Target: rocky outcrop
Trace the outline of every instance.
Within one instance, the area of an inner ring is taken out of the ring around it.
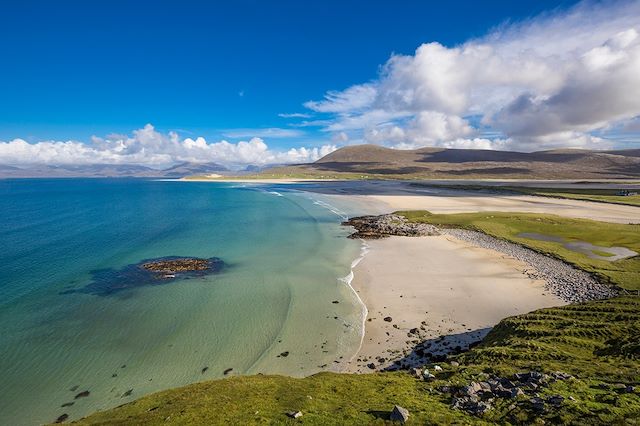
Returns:
[[[429,224],[409,222],[405,217],[392,214],[387,214],[378,216],[362,216],[352,218],[342,223],[344,226],[351,226],[355,228],[356,232],[350,235],[349,238],[356,239],[379,239],[394,235],[397,236],[418,236],[439,235],[440,233],[436,227]]]
[[[561,372],[546,374],[534,371],[515,374],[512,378],[485,375],[484,380],[470,383],[469,385],[458,387],[443,386],[438,390],[452,395],[452,408],[465,411],[471,414],[479,416],[492,409],[492,405],[500,399],[513,399],[519,404],[529,405],[534,411],[543,412],[553,408],[560,407],[564,401],[564,397],[560,395],[551,395],[544,399],[539,396],[542,390],[555,381],[562,381],[572,379],[571,375]]]
[[[190,258],[174,258],[170,259],[163,259],[145,262],[141,266],[143,269],[157,273],[158,273],[160,278],[164,278],[170,275],[180,272],[205,271],[212,267],[212,262],[210,259]]]
[[[144,286],[168,284],[186,279],[202,277],[220,272],[224,266],[224,262],[216,257],[206,259],[191,257],[162,257],[164,258],[148,259],[136,264],[127,265],[121,269],[104,269],[92,271],[92,280],[83,287],[64,290],[59,294],[68,294],[81,293],[102,296],[109,296]]]

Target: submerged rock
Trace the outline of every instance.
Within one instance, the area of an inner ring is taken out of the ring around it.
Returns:
[[[62,423],[68,419],[69,417],[69,415],[65,413],[64,413],[57,418],[54,423]]]
[[[119,270],[111,269],[103,269],[90,272],[93,280],[81,288],[65,290],[59,294],[81,293],[102,296],[110,296],[124,291],[146,286],[167,284],[182,279],[200,277],[220,272],[224,266],[224,262],[216,257],[206,259],[190,257],[165,257],[156,259],[148,259],[136,264],[129,265]]]
[[[90,391],[86,390],[77,394],[74,398],[75,399],[77,399],[87,397],[90,395]]]
[[[151,261],[142,264],[141,267],[147,270],[159,273],[162,273],[161,278],[174,276],[177,272],[198,271],[203,271],[211,268],[211,263],[209,259],[191,258],[176,258],[174,259],[163,259]]]

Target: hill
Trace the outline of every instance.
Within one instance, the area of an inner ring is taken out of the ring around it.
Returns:
[[[197,174],[203,175],[229,171],[225,167],[216,163],[198,163],[184,162],[165,169],[154,169],[146,166],[121,164],[99,164],[77,165],[28,165],[22,166],[0,165],[0,178],[49,178],[92,177],[156,177],[177,178]]]
[[[264,171],[265,175],[282,175],[306,177],[332,177],[412,179],[423,178],[446,179],[465,178],[561,179],[609,179],[636,178],[640,177],[640,150],[595,151],[570,149],[543,151],[529,153],[486,150],[462,149],[424,148],[414,150],[397,150],[371,145],[358,145],[341,148],[313,163],[274,168]]]

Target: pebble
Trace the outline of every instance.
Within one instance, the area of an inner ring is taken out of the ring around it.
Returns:
[[[535,271],[528,271],[529,278],[545,281],[545,289],[551,292],[566,302],[573,303],[610,298],[617,296],[618,292],[612,287],[598,282],[593,276],[562,261],[540,253],[517,244],[498,239],[480,232],[460,229],[440,229],[441,233],[449,235],[477,246],[494,250],[510,256],[527,264],[532,267]]]

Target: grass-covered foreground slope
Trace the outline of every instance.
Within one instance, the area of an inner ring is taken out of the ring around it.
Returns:
[[[526,213],[497,213],[489,212],[454,214],[432,214],[426,211],[397,212],[412,221],[428,223],[446,227],[459,227],[480,231],[498,238],[508,240],[557,257],[580,268],[598,275],[602,280],[629,290],[640,290],[640,256],[619,260],[614,262],[592,259],[584,254],[569,250],[560,243],[549,241],[541,241],[517,236],[522,233],[533,233],[561,237],[568,241],[584,241],[597,246],[609,247],[620,246],[640,253],[640,224],[615,224],[582,219],[571,219],[558,216]]]
[[[614,388],[617,384],[640,386],[640,297],[628,297],[543,310],[503,320],[488,336],[483,344],[466,353],[451,358],[461,364],[455,367],[447,363],[440,363],[444,370],[436,373],[436,380],[428,382],[416,379],[405,372],[379,373],[364,375],[325,373],[302,379],[279,376],[261,376],[239,377],[200,383],[151,395],[117,408],[95,414],[83,420],[80,424],[275,424],[354,425],[383,424],[394,404],[403,406],[411,411],[410,424],[512,424],[542,422],[557,424],[637,424],[640,417],[640,393],[624,393]],[[532,370],[550,372],[558,370],[575,375],[574,379],[556,382],[540,391],[540,396],[563,395],[566,401],[558,408],[539,414],[530,405],[527,398],[499,400],[493,403],[494,408],[480,418],[450,408],[451,396],[438,390],[441,386],[465,385],[480,380],[485,373],[507,377],[516,372]],[[289,419],[285,412],[298,409],[304,414],[300,420]]]
[[[439,364],[444,369],[440,373],[428,365],[436,380],[427,382],[414,378],[405,372],[379,373],[360,375],[325,373],[301,379],[278,376],[237,377],[195,384],[154,394],[114,409],[97,413],[83,420],[81,424],[264,424],[356,425],[385,424],[390,410],[396,404],[407,408],[411,414],[408,424],[615,424],[636,425],[640,423],[640,296],[624,296],[613,299],[546,309],[505,319],[490,332],[481,345]],[[602,246],[622,245],[640,252],[639,227],[525,214],[494,214],[432,215],[426,212],[403,212],[413,220],[478,229],[499,237],[521,242],[569,261],[580,267],[596,272],[614,284],[627,288],[640,288],[637,258],[605,264],[563,249],[560,245],[532,240],[520,241],[515,235],[521,232],[553,233],[568,238],[577,238]],[[564,372],[574,375],[572,379],[553,382],[537,391],[542,398],[557,394],[565,398],[561,405],[538,413],[530,401],[531,395],[512,399],[498,399],[492,402],[492,409],[479,418],[451,408],[452,394],[440,391],[444,385],[453,388],[485,379],[487,374],[506,378],[519,371]],[[286,417],[286,411],[299,410],[304,416],[296,420]],[[629,385],[636,387],[631,393],[626,390]]]

